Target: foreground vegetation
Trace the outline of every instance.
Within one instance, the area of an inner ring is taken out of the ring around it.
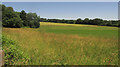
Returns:
[[[30,55],[27,57],[30,57],[31,61],[27,62],[27,64],[36,65],[118,65],[118,38],[117,40],[118,34],[118,28],[114,27],[105,27],[90,25],[91,26],[85,25],[73,25],[65,24],[47,23],[42,22],[41,25],[41,27],[36,29],[26,28],[3,28],[3,34],[7,36],[7,37],[17,41],[18,43],[19,48],[18,49],[23,52],[23,56],[25,54]],[[16,64],[18,63],[17,61]],[[22,64],[21,62],[20,64]]]
[[[20,49],[19,46],[16,41],[12,40],[11,39],[4,36],[2,36],[2,47],[4,51],[5,54],[4,59],[5,63],[3,64],[8,65],[18,65],[23,64],[21,65],[29,64],[30,60],[29,56],[26,55],[28,54],[23,54],[23,51],[19,50]]]

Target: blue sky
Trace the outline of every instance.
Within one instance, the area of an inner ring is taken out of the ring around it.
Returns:
[[[96,18],[100,18],[110,20],[114,20],[118,19],[118,3],[116,2],[5,2],[1,3],[7,5],[5,6],[10,6],[14,8],[15,11],[19,11],[20,12],[21,10],[25,10],[27,12],[34,12],[38,14],[39,16],[40,14],[40,17],[46,18],[50,18],[50,19],[54,18],[63,19],[72,19],[83,18],[81,19],[88,18],[92,18],[90,19]]]
[[[120,1],[120,0],[2,0],[2,2],[116,2]]]

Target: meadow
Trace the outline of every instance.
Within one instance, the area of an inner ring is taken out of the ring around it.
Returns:
[[[91,25],[72,24],[54,23],[44,22],[40,22],[40,28],[3,28],[3,34],[7,37],[18,42],[19,50],[23,51],[23,55],[26,54],[27,54],[27,56],[31,58],[31,62],[30,60],[29,63],[25,63],[25,64],[36,65],[118,65],[118,28],[116,27],[99,26]]]

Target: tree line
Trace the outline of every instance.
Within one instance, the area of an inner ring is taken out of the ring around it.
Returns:
[[[80,18],[79,18],[76,20],[69,20],[61,19],[63,20],[59,19],[51,19],[41,18],[40,21],[43,22],[48,22],[61,23],[74,24],[81,24],[94,25],[105,26],[109,26],[120,27],[120,20],[105,20],[98,18],[92,19],[86,18],[83,20]]]
[[[40,22],[39,24],[40,20],[40,16],[36,16],[38,15],[35,13],[27,13],[23,10],[20,12],[15,12],[13,8],[11,7],[6,7],[5,5],[1,4],[0,7],[2,7],[1,12],[2,10],[2,23],[3,27],[17,28],[26,27],[32,28],[36,28],[40,27]]]
[[[92,25],[107,26],[111,26],[120,27],[120,20],[105,20],[98,18],[92,19],[86,18],[83,20],[80,18],[79,18],[76,20],[72,20],[58,19],[53,19],[39,18],[41,17],[36,15],[38,14],[34,13],[27,13],[23,10],[20,12],[13,11],[15,10],[11,7],[6,7],[5,5],[1,4],[0,7],[2,7],[2,9],[0,9],[1,12],[2,10],[2,23],[3,27],[18,28],[24,27],[33,28],[38,28],[40,27],[40,23],[38,22],[48,22],[61,23],[76,24],[85,24]]]

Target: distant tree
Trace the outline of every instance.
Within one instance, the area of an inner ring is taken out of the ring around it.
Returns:
[[[76,21],[76,24],[81,24],[83,22],[82,19],[78,18]]]
[[[93,24],[96,25],[102,25],[103,24],[103,20],[98,18],[94,18],[96,19],[93,19]]]
[[[67,23],[72,24],[74,24],[74,20],[67,20]]]
[[[47,19],[45,18],[40,18],[39,21],[42,22],[47,22]]]
[[[112,26],[112,22],[110,21],[108,21],[106,25],[107,26]]]
[[[84,24],[89,24],[89,18],[85,18],[83,21]]]
[[[120,27],[120,21],[119,19],[117,25],[118,23],[118,27]]]

